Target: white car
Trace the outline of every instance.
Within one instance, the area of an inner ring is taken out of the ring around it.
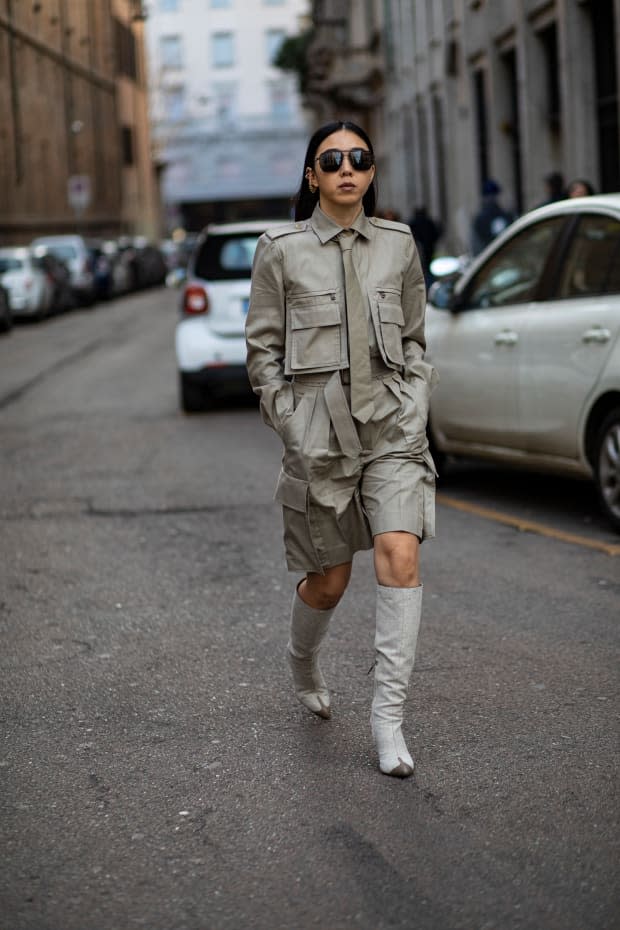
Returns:
[[[437,282],[430,290],[427,317],[427,358],[437,369],[441,379],[430,400],[429,437],[439,464],[446,455],[476,457],[563,474],[589,477],[595,481],[603,510],[614,527],[620,531],[620,195],[602,195],[558,202],[535,210],[515,222],[454,280]]]
[[[28,247],[5,247],[0,249],[0,282],[7,291],[11,310],[14,317],[25,316],[41,318],[51,311],[53,299],[53,285]]]
[[[186,412],[205,410],[215,398],[228,394],[250,393],[246,367],[245,321],[249,305],[251,267],[258,239],[266,229],[279,225],[284,221],[248,221],[238,223],[212,224],[200,236],[190,259],[185,280],[181,308],[181,318],[176,328],[175,338],[181,407]]]

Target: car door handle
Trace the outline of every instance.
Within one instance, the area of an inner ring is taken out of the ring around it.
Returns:
[[[495,334],[494,341],[496,345],[515,345],[518,341],[518,334],[511,330],[505,330]]]
[[[611,337],[611,333],[607,328],[599,327],[592,327],[584,332],[582,336],[582,341],[585,343],[607,343]]]

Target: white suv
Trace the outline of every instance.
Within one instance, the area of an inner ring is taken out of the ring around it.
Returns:
[[[177,324],[175,337],[181,407],[186,412],[195,412],[206,409],[213,400],[226,394],[242,394],[250,391],[246,368],[245,321],[249,305],[251,268],[258,239],[266,229],[279,225],[283,221],[249,221],[236,223],[210,225],[200,236],[190,260],[181,305],[181,321]]]

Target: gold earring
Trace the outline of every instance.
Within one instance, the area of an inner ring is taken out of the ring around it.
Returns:
[[[307,169],[305,176],[308,183],[308,187],[312,195],[318,190],[318,186],[311,180],[311,173],[310,169]]]

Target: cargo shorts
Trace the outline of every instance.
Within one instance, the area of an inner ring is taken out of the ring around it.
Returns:
[[[293,380],[294,409],[280,424],[278,431],[284,445],[282,464],[274,499],[282,505],[287,568],[292,571],[324,573],[327,568],[351,561],[355,552],[372,548],[374,535],[391,531],[406,531],[422,540],[435,535],[435,471],[426,436],[428,389],[423,382],[410,385],[398,372],[383,368],[373,375],[374,414],[366,424],[355,421],[350,414],[350,388],[346,382],[348,372],[333,372],[296,376]]]

